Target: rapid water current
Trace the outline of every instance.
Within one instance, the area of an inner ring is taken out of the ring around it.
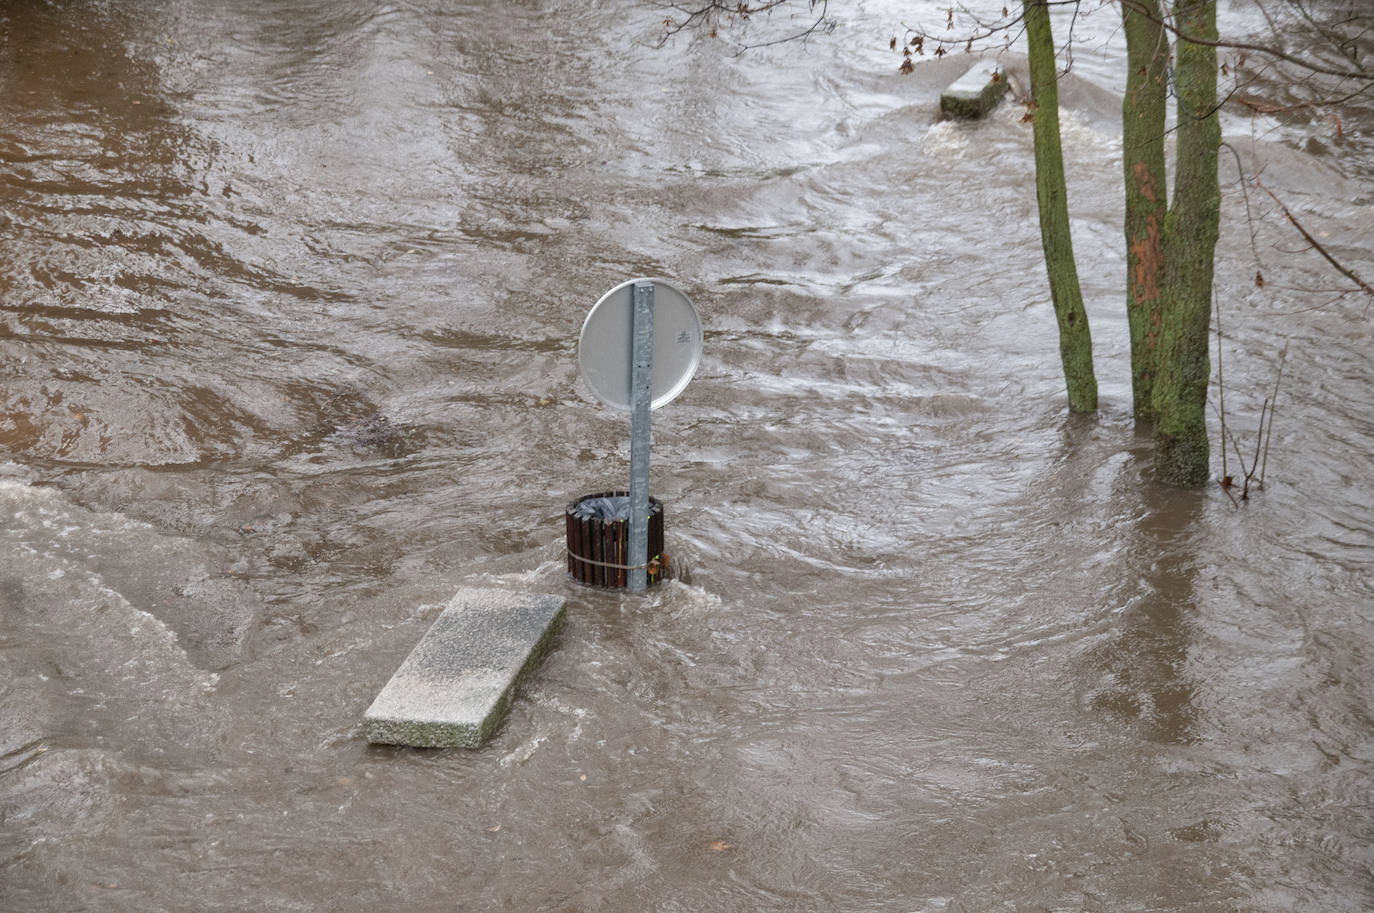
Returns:
[[[1097,416],[1069,417],[1039,241],[1029,124],[1014,99],[980,122],[937,122],[938,93],[978,59],[954,52],[901,75],[888,38],[945,16],[932,1],[845,4],[834,32],[737,55],[733,42],[787,28],[786,12],[751,29],[654,48],[663,13],[647,2],[432,0],[5,0],[0,13],[0,911],[719,911],[1345,913],[1374,909],[1374,495],[1370,312],[1245,175],[1257,173],[1348,267],[1374,278],[1374,119],[1367,100],[1294,113],[1270,70],[1225,109],[1224,212],[1217,275],[1227,419],[1246,462],[1263,458],[1264,486],[1239,503],[1218,486],[1183,492],[1150,481],[1150,436],[1131,421],[1121,228],[1120,42],[1115,9],[1084,10],[1062,95],[1073,226],[1103,397]],[[630,429],[579,382],[575,342],[586,311],[612,285],[639,275],[666,276],[692,296],[705,328],[701,369],[681,397],[654,414],[653,494],[664,501],[673,578],[638,597],[580,588],[565,576],[563,509],[573,497],[626,484]],[[558,593],[569,599],[567,624],[493,740],[478,752],[369,748],[361,714],[460,585]],[[1287,344],[1269,448],[1256,454],[1256,428]],[[1251,4],[1222,2],[1222,26],[1245,34],[1265,26]]]

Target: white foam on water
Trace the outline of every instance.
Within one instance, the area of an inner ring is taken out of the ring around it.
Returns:
[[[156,546],[155,533],[147,524],[114,515],[96,514],[70,503],[58,489],[0,477],[0,512],[12,518],[3,533],[9,558],[7,573],[19,582],[27,613],[43,615],[33,623],[69,635],[87,634],[90,640],[90,654],[85,665],[116,673],[120,679],[164,679],[169,676],[196,691],[210,691],[218,684],[219,675],[194,666],[175,631],[156,615],[134,604],[90,565],[102,561],[80,543],[67,544],[75,532],[98,526],[120,533],[138,533],[138,541],[145,550]]]

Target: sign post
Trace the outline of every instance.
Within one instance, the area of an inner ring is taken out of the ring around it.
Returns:
[[[650,280],[635,281],[633,288],[631,394],[631,457],[629,490],[630,508],[628,532],[628,589],[632,592],[641,592],[647,588],[647,543],[649,502],[650,424],[652,397],[654,322],[654,283]]]
[[[625,558],[612,561],[574,553],[570,537],[569,555],[583,564],[627,571],[625,584],[630,591],[640,592],[647,588],[650,563],[661,556],[648,554],[651,507],[649,488],[650,443],[650,412],[677,397],[693,376],[700,361],[702,341],[700,319],[693,305],[681,291],[662,279],[641,278],[623,282],[604,294],[587,315],[578,342],[579,369],[584,382],[600,400],[615,409],[631,413],[631,450]]]

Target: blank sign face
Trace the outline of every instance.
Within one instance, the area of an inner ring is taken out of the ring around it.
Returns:
[[[699,364],[702,348],[701,324],[696,310],[684,293],[662,279],[625,281],[604,294],[587,315],[578,341],[578,359],[581,376],[594,395],[612,408],[627,412],[631,411],[632,320],[635,282],[652,281],[654,285],[653,336],[652,408],[656,409],[676,398],[689,383]]]

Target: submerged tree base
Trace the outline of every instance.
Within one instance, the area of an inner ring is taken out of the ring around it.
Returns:
[[[1209,466],[1210,452],[1205,433],[1200,436],[1196,434],[1174,434],[1156,430],[1154,437],[1155,448],[1154,463],[1156,477],[1167,484],[1192,487],[1206,484],[1209,478]]]

